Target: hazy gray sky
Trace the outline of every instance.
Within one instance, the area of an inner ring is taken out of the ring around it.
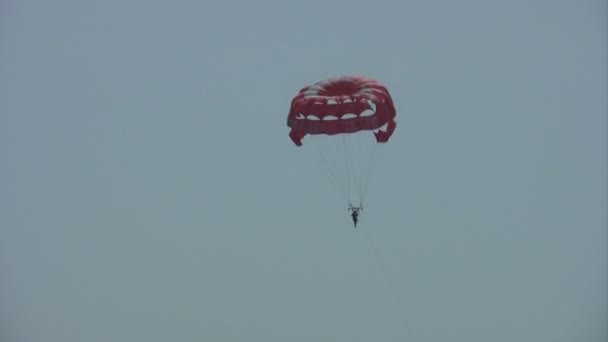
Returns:
[[[607,3],[599,0],[430,1],[148,1],[138,0],[72,1],[4,1],[0,5],[0,340],[8,342],[293,341],[388,341],[599,342],[607,340]],[[317,163],[289,140],[286,118],[290,100],[303,85],[340,74],[363,74],[387,84],[396,104],[398,127],[377,165],[359,229],[354,230],[343,200],[322,177]]]

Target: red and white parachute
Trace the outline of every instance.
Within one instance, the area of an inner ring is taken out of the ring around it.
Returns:
[[[326,79],[304,87],[292,100],[287,120],[287,126],[291,128],[289,135],[292,141],[298,146],[304,146],[302,140],[309,134],[305,148],[314,148],[331,181],[342,194],[347,202],[352,205],[362,205],[366,194],[373,166],[375,162],[374,158],[377,145],[388,142],[396,127],[396,111],[391,97],[386,87],[379,82],[363,76],[341,76]]]

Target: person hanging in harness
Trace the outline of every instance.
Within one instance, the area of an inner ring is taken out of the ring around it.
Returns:
[[[359,211],[363,209],[362,206],[358,207],[354,207],[351,205],[350,204],[348,210],[353,212],[351,214],[351,215],[354,225],[355,229],[356,228],[358,221]]]

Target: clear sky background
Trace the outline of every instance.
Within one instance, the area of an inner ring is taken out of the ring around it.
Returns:
[[[7,0],[0,2],[0,342],[333,341],[601,342],[607,340],[607,2],[598,0],[430,1],[275,1]],[[388,85],[398,110],[398,127],[377,165],[359,229],[354,230],[343,199],[325,181],[316,162],[289,141],[286,117],[291,99],[303,85],[340,74],[364,74]]]

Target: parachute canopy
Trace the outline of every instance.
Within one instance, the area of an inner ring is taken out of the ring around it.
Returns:
[[[378,82],[363,76],[341,76],[326,79],[305,87],[293,98],[287,120],[287,124],[291,129],[289,136],[297,146],[301,146],[303,137],[308,134],[321,134],[332,135],[353,133],[366,130],[375,130],[374,134],[377,142],[382,143],[388,141],[396,127],[395,119],[396,113],[391,96],[385,86]]]
[[[349,205],[357,205],[362,206],[371,176],[371,172],[375,164],[376,151],[382,143],[388,142],[396,127],[395,119],[396,113],[392,99],[386,87],[379,82],[363,76],[342,76],[325,79],[302,88],[292,100],[287,120],[287,126],[291,128],[289,135],[292,141],[298,146],[302,146],[302,140],[307,134],[312,136],[308,138],[306,151],[312,151],[318,157],[323,170],[331,183],[337,188]]]

